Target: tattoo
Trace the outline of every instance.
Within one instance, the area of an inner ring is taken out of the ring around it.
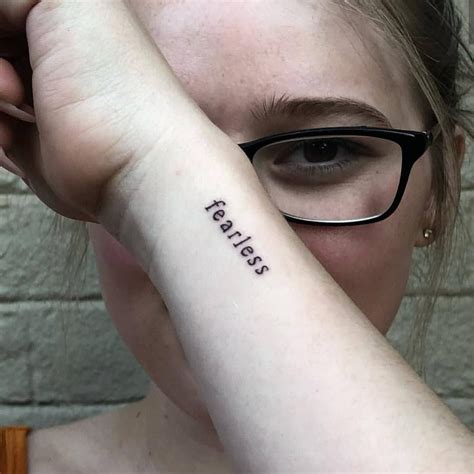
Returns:
[[[260,262],[262,263],[262,266],[254,270],[256,274],[260,275],[269,270],[270,269],[267,265],[263,265],[263,259],[259,256],[254,256],[246,261],[249,266],[253,266]],[[228,240],[235,237],[233,245],[236,248],[253,238],[249,236],[243,239],[239,239],[244,236],[239,231],[235,231],[227,236]],[[240,256],[247,257],[254,253],[254,248],[248,244],[240,250]],[[214,210],[212,217],[214,221],[221,221],[225,216],[225,212],[223,209]],[[221,200],[214,200],[212,204],[204,208],[208,213],[213,208],[218,208],[227,204]],[[220,224],[220,227],[223,233],[226,233],[233,228],[233,222],[227,219],[224,223]]]

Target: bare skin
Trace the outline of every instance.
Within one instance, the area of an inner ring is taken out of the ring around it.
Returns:
[[[335,7],[326,8],[306,2],[296,2],[290,9],[287,1],[257,2],[206,2],[206,9],[199,1],[169,2],[134,0],[132,4],[144,25],[189,93],[216,125],[238,143],[272,133],[310,127],[338,125],[369,125],[359,119],[349,118],[335,124],[286,119],[252,123],[249,110],[254,100],[262,100],[270,94],[295,96],[348,97],[368,103],[386,115],[394,128],[420,130],[426,128],[405,70],[387,46],[364,31],[366,43],[361,43],[359,36],[345,24]],[[155,384],[145,399],[120,410],[64,426],[34,431],[30,436],[30,469],[32,473],[70,471],[72,465],[79,472],[162,472],[177,471],[230,472],[223,450],[203,402],[199,398],[196,384],[160,296],[133,257],[99,225],[90,223],[87,228],[95,250],[104,299],[118,330],[134,355],[149,373]],[[298,236],[380,332],[385,335],[392,323],[401,301],[408,276],[414,247],[429,244],[423,237],[423,229],[433,226],[435,218],[430,209],[430,163],[428,152],[414,167],[405,196],[396,214],[381,223],[354,228],[334,229],[291,225]],[[464,153],[462,134],[458,135],[460,153]],[[372,45],[371,54],[367,54],[367,44]]]

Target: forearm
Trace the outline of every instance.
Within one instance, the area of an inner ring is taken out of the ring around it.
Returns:
[[[191,367],[202,389],[202,394],[223,443],[239,471],[417,470],[457,468],[468,461],[472,438],[468,431],[410,368],[329,276],[267,199],[247,158],[216,129],[206,125],[200,134],[192,133],[167,151],[165,146],[150,156],[111,186],[100,221],[137,257],[164,298]],[[232,221],[232,228],[225,230],[227,220]]]

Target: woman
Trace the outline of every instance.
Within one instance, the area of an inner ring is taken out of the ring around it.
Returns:
[[[32,125],[14,124],[23,133],[21,142],[12,135],[12,122],[3,117],[4,147],[15,163],[6,162],[50,208],[65,216],[86,221],[97,258],[104,300],[123,338],[158,386],[146,399],[123,410],[68,425],[32,432],[29,436],[29,472],[216,472],[423,471],[472,469],[474,443],[472,435],[383,339],[403,296],[414,246],[430,245],[442,234],[451,214],[439,213],[448,200],[439,186],[449,182],[448,197],[457,198],[457,185],[464,152],[464,131],[441,107],[440,92],[418,70],[407,67],[406,59],[357,6],[335,2],[205,2],[115,2],[94,2],[26,1],[3,3],[3,23],[16,31],[26,22],[37,133]],[[22,104],[25,93],[11,69],[9,103]],[[413,15],[429,6],[422,1],[388,3]],[[260,137],[308,129],[312,131],[250,143]],[[440,136],[454,159],[439,158]]]

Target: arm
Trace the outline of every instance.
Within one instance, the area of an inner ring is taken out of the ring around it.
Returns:
[[[157,148],[110,183],[99,219],[140,261],[164,299],[223,444],[238,470],[256,472],[354,470],[401,470],[420,471],[473,469],[474,445],[472,435],[412,370],[336,284],[303,244],[268,200],[248,160],[230,140],[209,122],[197,122],[185,140],[172,140],[166,147],[162,140]],[[254,254],[243,256],[243,248],[250,244]],[[228,220],[232,221],[232,229],[223,231]]]
[[[472,435],[418,378],[331,279],[268,200],[249,162],[226,136],[215,128],[186,94],[140,25],[128,14],[123,2],[97,2],[93,11],[82,2],[56,2],[40,2],[30,11],[26,25],[33,76],[34,103],[41,144],[41,159],[20,160],[37,195],[53,209],[69,217],[98,220],[127,247],[146,270],[165,301],[224,446],[239,470],[266,471],[462,469],[472,458]],[[235,238],[252,235],[253,260]],[[230,236],[221,228],[223,218],[234,223]],[[105,182],[109,181],[104,200],[100,196]]]

